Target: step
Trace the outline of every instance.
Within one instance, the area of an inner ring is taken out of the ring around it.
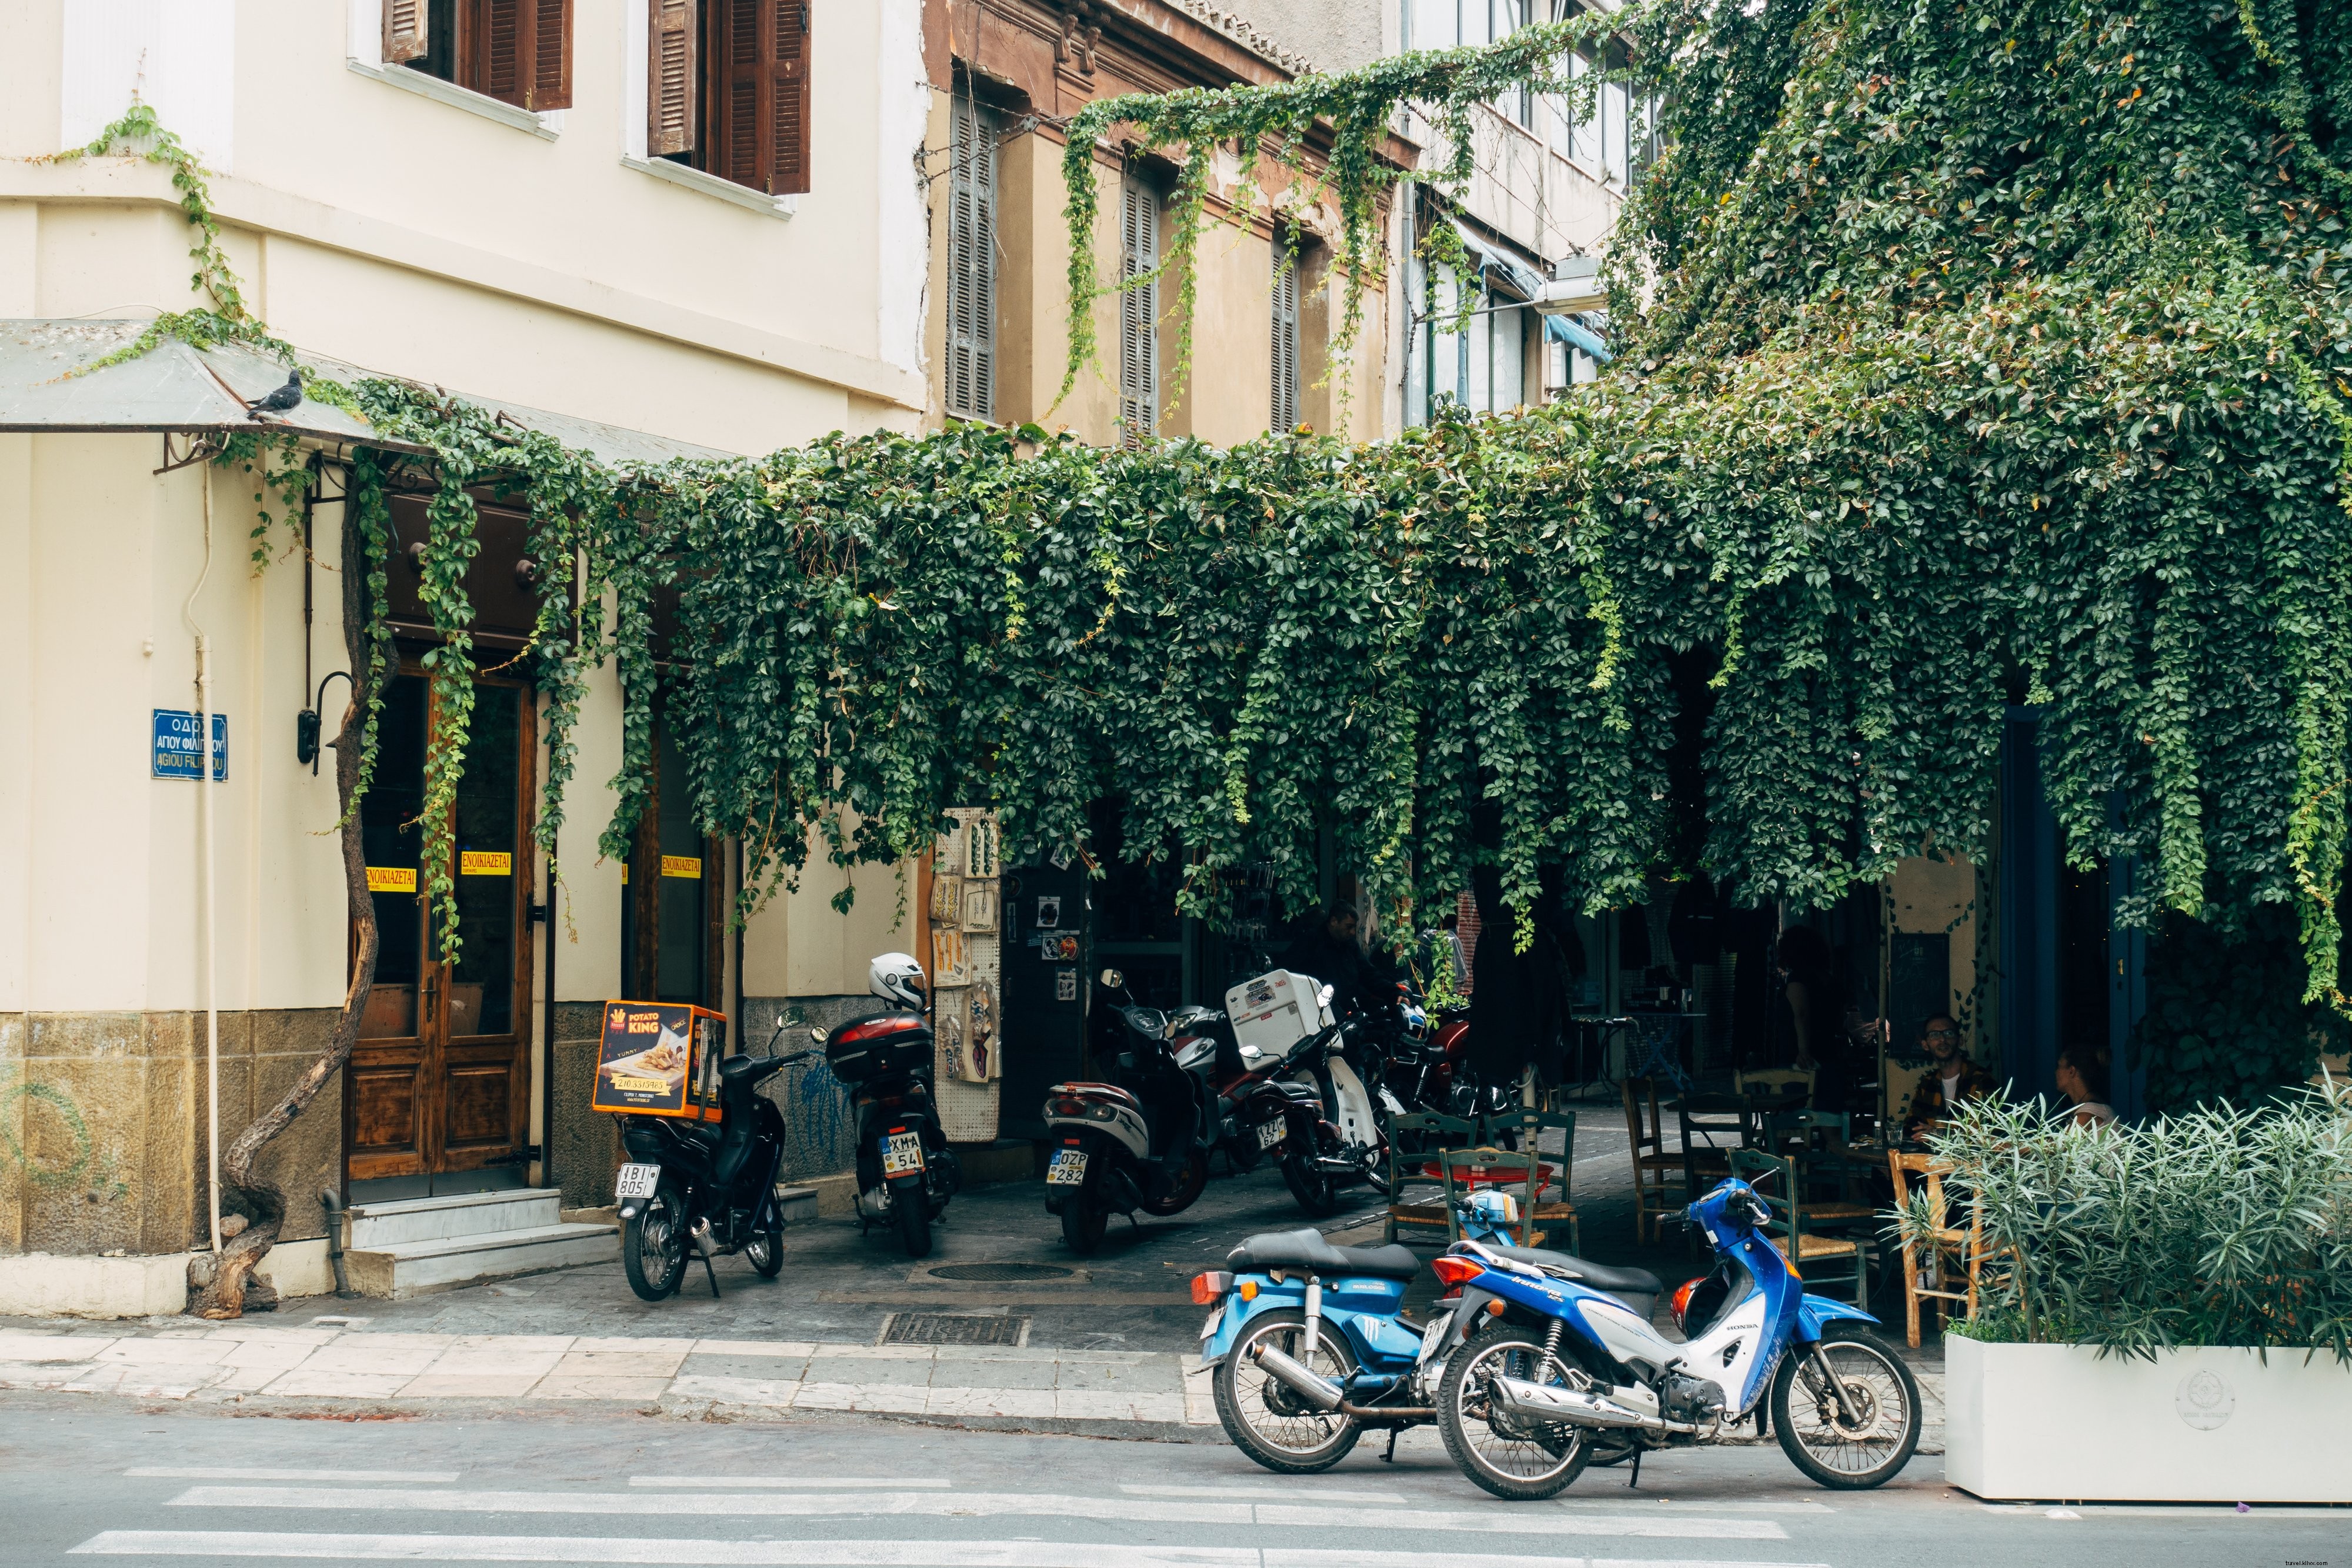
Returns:
[[[379,1299],[401,1299],[491,1279],[618,1259],[620,1249],[618,1228],[609,1224],[576,1222],[547,1225],[527,1229],[426,1239],[348,1251],[345,1258],[352,1284],[363,1296]]]
[[[408,1243],[539,1228],[561,1223],[562,1195],[560,1190],[519,1188],[492,1192],[354,1205],[348,1211],[346,1247],[371,1249]]]

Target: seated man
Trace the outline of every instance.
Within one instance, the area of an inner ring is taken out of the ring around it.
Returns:
[[[1946,1015],[1927,1018],[1923,1026],[1919,1044],[1931,1061],[1913,1095],[1904,1130],[1905,1138],[1912,1138],[1940,1124],[1960,1101],[1992,1095],[1998,1088],[1990,1073],[1962,1054],[1962,1035],[1956,1020]]]

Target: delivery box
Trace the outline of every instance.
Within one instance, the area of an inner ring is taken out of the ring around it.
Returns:
[[[593,1092],[592,1108],[600,1111],[718,1121],[723,1116],[719,1094],[719,1063],[726,1051],[726,1016],[690,1005],[615,1001],[604,1005],[604,1026]]]

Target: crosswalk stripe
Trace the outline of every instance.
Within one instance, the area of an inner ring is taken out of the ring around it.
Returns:
[[[113,1531],[100,1533],[71,1549],[69,1554],[352,1561],[415,1561],[604,1564],[710,1565],[714,1568],[1446,1568],[1462,1561],[1457,1549],[1433,1552],[1318,1551],[1025,1542],[994,1542],[959,1541],[851,1542],[680,1540],[653,1538]],[[1479,1568],[1827,1568],[1826,1564],[1643,1559],[1610,1560],[1481,1553]]]
[[[1209,1525],[1260,1524],[1328,1529],[1721,1540],[1787,1540],[1781,1526],[1767,1520],[1503,1509],[1479,1512],[1175,1500],[1087,1495],[893,1491],[844,1497],[754,1494],[727,1497],[674,1492],[362,1490],[321,1488],[194,1487],[169,1500],[170,1506],[473,1513],[732,1517],[1022,1516]]]
[[[1139,1547],[1124,1545],[950,1541],[868,1542],[743,1541],[546,1536],[542,1537],[116,1531],[103,1532],[71,1549],[71,1554],[308,1559],[320,1561],[417,1561],[694,1565],[806,1565],[810,1568],[1262,1568],[1256,1548]],[[1545,1559],[1541,1568],[1583,1568],[1578,1562]]]
[[[248,1468],[241,1467],[137,1467],[124,1470],[125,1477],[146,1479],[296,1481],[310,1482],[366,1482],[453,1483],[460,1479],[460,1471],[411,1471]]]
[[[1405,1496],[1392,1491],[1325,1486],[1306,1481],[1287,1485],[1244,1481],[1214,1486],[1119,1483],[1118,1490],[1132,1495],[1156,1497],[1193,1497],[1217,1499],[1242,1499],[1276,1496],[1287,1498],[1404,1504]]]
[[[636,1488],[717,1489],[720,1489],[879,1490],[940,1489],[953,1487],[953,1481],[945,1479],[912,1479],[880,1478],[793,1477],[632,1476],[628,1484]]]

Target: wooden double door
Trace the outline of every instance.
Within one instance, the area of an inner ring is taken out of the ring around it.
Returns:
[[[426,737],[436,729],[440,701],[422,669],[406,663],[386,690],[374,780],[360,809],[371,893],[381,940],[373,986],[345,1081],[345,1144],[348,1178],[356,1181],[521,1166],[529,1159],[531,856],[528,832],[535,750],[535,706],[528,685],[494,677],[477,679],[465,742],[465,771],[453,805],[449,872],[456,890],[459,950],[454,962],[444,960],[427,893],[431,868],[423,863]]]

